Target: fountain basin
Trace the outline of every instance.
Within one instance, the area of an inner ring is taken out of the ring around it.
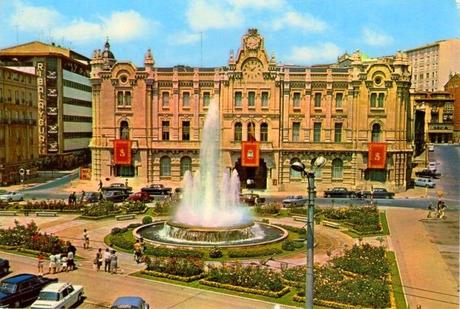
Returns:
[[[184,224],[171,221],[159,221],[136,228],[133,233],[136,238],[143,237],[144,241],[151,244],[178,247],[212,247],[216,246],[223,247],[244,247],[272,243],[280,241],[284,239],[288,236],[288,232],[280,227],[260,222],[245,224],[241,224],[229,227],[207,227],[191,226]]]

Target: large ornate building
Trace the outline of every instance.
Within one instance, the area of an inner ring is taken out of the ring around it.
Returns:
[[[179,187],[182,176],[186,170],[196,171],[200,164],[199,153],[200,133],[210,100],[216,99],[219,103],[221,130],[222,168],[237,169],[244,186],[249,178],[255,181],[255,188],[274,191],[285,190],[305,190],[305,180],[289,166],[299,159],[308,166],[318,155],[327,158],[326,166],[316,172],[318,187],[345,186],[351,188],[368,188],[372,185],[399,191],[405,189],[411,174],[412,152],[411,108],[409,99],[410,75],[405,54],[397,52],[396,56],[376,59],[365,59],[357,52],[351,55],[345,54],[335,64],[309,67],[277,64],[275,57],[267,55],[263,37],[253,28],[242,37],[241,46],[236,54],[231,51],[227,66],[212,68],[193,68],[185,66],[156,67],[152,53],[147,50],[143,67],[137,67],[130,62],[116,61],[107,42],[103,51],[98,50],[93,54],[91,73],[93,97],[92,175],[94,180],[122,177],[141,182],[160,182]],[[258,167],[242,166],[242,144],[254,140],[258,142],[259,158]]]

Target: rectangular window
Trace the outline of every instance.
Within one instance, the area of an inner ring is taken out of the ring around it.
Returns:
[[[269,106],[269,93],[265,91],[263,92],[262,93],[261,99],[262,101],[262,107],[264,108]]]
[[[334,142],[337,143],[341,142],[342,140],[342,123],[335,123],[334,132]]]
[[[313,142],[320,142],[321,140],[321,123],[314,123],[314,129]]]
[[[124,105],[123,102],[123,93],[122,91],[118,91],[117,94],[117,104],[118,106],[122,106]]]
[[[316,108],[320,108],[321,106],[321,101],[322,97],[321,93],[315,93],[314,100],[314,107]]]
[[[209,106],[210,102],[210,93],[208,92],[204,92],[203,95],[203,106],[205,107]]]
[[[337,93],[336,96],[335,101],[335,105],[336,109],[342,109],[343,107],[343,93]]]
[[[300,140],[300,122],[293,122],[292,129],[292,141],[295,142],[299,142]]]
[[[182,124],[182,140],[190,140],[190,121],[183,121]]]
[[[131,93],[130,91],[126,91],[124,94],[124,100],[125,106],[131,106]]]
[[[248,107],[255,107],[255,92],[253,91],[249,91],[248,94]]]
[[[371,108],[375,108],[377,105],[377,95],[376,93],[372,93],[370,99],[370,106]]]
[[[301,94],[299,92],[295,92],[293,95],[293,108],[296,109],[300,108],[300,102]]]
[[[182,103],[183,103],[183,107],[185,108],[189,108],[190,106],[190,93],[188,92],[183,92]]]
[[[162,107],[165,108],[169,108],[169,92],[163,92],[162,95]]]
[[[235,94],[235,107],[242,107],[242,92],[238,91],[236,91]]]
[[[384,106],[384,101],[385,97],[384,93],[379,93],[378,98],[378,106],[379,108],[383,108]]]
[[[169,121],[162,121],[162,140],[169,140],[170,137],[169,132],[170,127],[169,126]]]

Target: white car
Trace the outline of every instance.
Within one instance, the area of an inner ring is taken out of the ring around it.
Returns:
[[[435,151],[434,150],[434,144],[428,144],[427,148],[428,146],[428,151],[431,152]]]
[[[5,201],[9,202],[16,201],[20,201],[24,200],[24,196],[23,193],[10,191],[0,195],[0,201]]]
[[[432,171],[436,171],[437,169],[437,165],[439,164],[435,161],[430,161],[429,163],[428,161],[427,169]]]
[[[82,302],[84,293],[83,286],[77,285],[73,285],[68,283],[62,282],[52,283],[44,287],[40,292],[38,299],[31,305],[31,309],[42,309],[46,308],[51,309],[66,309],[71,308],[77,304]]]
[[[417,178],[415,181],[415,186],[425,187],[434,188],[435,186],[435,184],[432,179],[428,178]]]

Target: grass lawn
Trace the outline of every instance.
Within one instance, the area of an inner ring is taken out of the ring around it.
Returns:
[[[362,235],[353,231],[349,230],[343,230],[342,232],[347,235],[348,235],[353,238],[365,237],[369,237],[380,236],[390,235],[390,233],[386,216],[386,212],[380,212],[379,214],[379,218],[382,229],[381,231],[369,234]]]
[[[396,261],[395,253],[391,251],[387,251],[386,255],[389,261],[390,267],[390,271],[392,283],[393,290],[395,298],[396,306],[397,308],[406,309],[407,307],[406,301],[404,295],[402,284],[398,268]]]

